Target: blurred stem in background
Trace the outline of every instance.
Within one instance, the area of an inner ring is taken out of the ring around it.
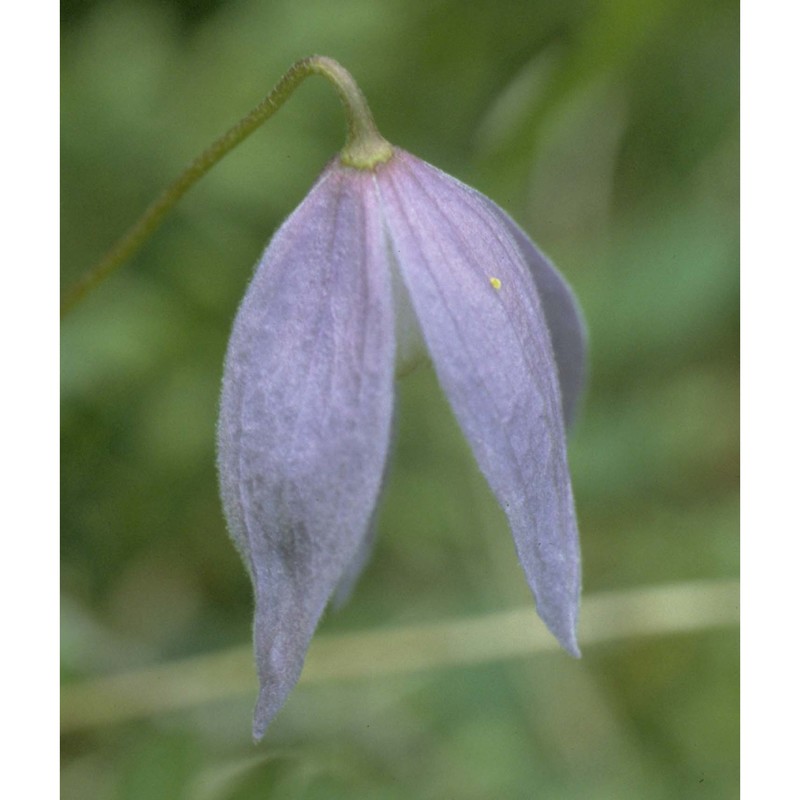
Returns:
[[[312,644],[301,679],[302,684],[370,678],[382,674],[403,673],[505,659],[558,649],[557,643],[548,633],[531,608],[527,607],[474,617],[386,630],[319,636]],[[99,678],[64,688],[62,696],[62,728],[65,732],[134,719],[255,691],[255,678],[250,644],[219,653],[191,658],[130,673]],[[699,582],[595,594],[584,599],[581,641],[586,647],[628,637],[670,635],[738,624],[739,590],[738,581],[703,581]]]

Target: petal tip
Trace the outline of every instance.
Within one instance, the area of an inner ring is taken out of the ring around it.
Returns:
[[[582,657],[577,637],[577,607],[572,609],[556,608],[544,609],[537,599],[537,611],[548,629],[553,635],[560,645],[568,654],[577,659]]]
[[[573,636],[570,641],[561,643],[562,645],[569,655],[576,659],[582,659],[582,653],[578,645],[576,638]]]
[[[253,744],[259,744],[262,740],[264,736],[266,731],[267,723],[262,724],[258,719],[254,719],[252,733]]]
[[[254,711],[252,733],[254,743],[260,742],[263,738],[267,729],[285,701],[288,692],[276,691],[275,687],[271,688],[262,683]]]

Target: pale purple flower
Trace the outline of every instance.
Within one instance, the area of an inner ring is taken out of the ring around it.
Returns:
[[[221,492],[231,534],[248,567],[255,590],[254,638],[260,685],[253,732],[260,738],[298,680],[310,639],[337,587],[350,586],[367,557],[373,516],[389,451],[396,368],[419,329],[445,392],[478,463],[509,520],[517,551],[541,618],[566,650],[578,657],[576,630],[580,591],[579,544],[565,442],[565,423],[572,420],[584,379],[585,337],[580,313],[569,287],[516,224],[485,196],[398,148],[389,160],[370,169],[354,169],[334,159],[306,198],[277,232],[261,260],[234,323],[225,365],[218,438]]]

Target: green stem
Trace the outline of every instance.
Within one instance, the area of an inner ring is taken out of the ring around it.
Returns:
[[[304,684],[356,680],[497,661],[559,650],[559,645],[537,617],[531,605],[483,615],[410,626],[315,636],[299,683]],[[133,719],[255,693],[256,681],[250,644],[170,663],[158,664],[132,672],[93,678],[61,687],[61,726],[64,733]],[[697,632],[738,625],[739,586],[736,580],[713,580],[652,586],[594,594],[583,598],[581,644],[587,647],[623,640]]]
[[[321,75],[331,82],[340,98],[347,116],[348,136],[340,157],[342,164],[359,169],[372,169],[392,156],[392,147],[378,132],[363,94],[348,71],[335,61],[324,56],[311,56],[295,63],[286,73],[261,103],[218,139],[189,165],[181,174],[145,211],[139,219],[98,262],[67,290],[62,299],[61,312],[64,317],[85,295],[109,276],[112,272],[136,253],[161,224],[167,215],[189,189],[218,162],[276,112],[304,79],[311,75]]]

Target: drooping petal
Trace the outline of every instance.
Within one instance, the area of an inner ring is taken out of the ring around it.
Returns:
[[[565,423],[567,429],[574,423],[579,409],[581,396],[586,383],[587,367],[587,331],[583,316],[572,290],[557,270],[511,217],[487,198],[483,197],[483,201],[492,205],[496,214],[504,220],[528,266],[532,273],[549,331],[558,372]]]
[[[536,600],[539,614],[562,645],[573,655],[579,655],[576,633],[580,588],[579,544],[567,458],[558,376],[548,328],[532,275],[507,224],[485,197],[410,155],[396,150],[394,159],[378,170],[378,182],[387,230],[438,375],[461,426],[471,444],[478,463],[508,517],[521,563]]]
[[[254,735],[259,739],[299,677],[308,644],[328,600],[364,538],[377,499],[388,448],[393,401],[394,323],[391,301],[391,275],[372,176],[334,163],[275,235],[261,261],[237,315],[226,358],[218,435],[218,458],[222,498],[231,534],[250,570],[255,592],[254,640],[261,689],[254,718]]]
[[[330,606],[336,612],[348,603],[360,578],[371,558],[377,536],[377,527],[374,514],[368,525],[367,530],[361,541],[355,554],[347,565],[338,582],[331,597]]]

